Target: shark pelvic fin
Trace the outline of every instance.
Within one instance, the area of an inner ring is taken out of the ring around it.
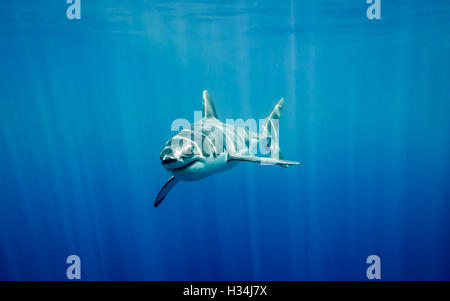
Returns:
[[[299,162],[286,160],[274,159],[276,158],[259,157],[252,155],[247,155],[235,153],[231,153],[229,154],[228,155],[228,161],[235,160],[239,161],[254,162],[256,163],[277,165],[284,167],[288,167],[291,165],[295,165],[302,164]]]
[[[212,98],[206,89],[203,92],[202,98],[203,96],[203,118],[217,118],[217,116],[214,104]]]
[[[155,201],[154,206],[155,208],[159,206],[169,192],[169,191],[180,181],[173,176],[169,178],[169,179],[164,185],[161,189]]]

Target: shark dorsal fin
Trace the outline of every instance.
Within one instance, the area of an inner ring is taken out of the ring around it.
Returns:
[[[203,93],[202,98],[203,96],[203,118],[217,118],[217,116],[213,101],[210,95],[207,90],[204,90]]]

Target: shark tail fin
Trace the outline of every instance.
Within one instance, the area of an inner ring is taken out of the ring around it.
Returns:
[[[272,109],[268,116],[266,117],[266,121],[261,133],[261,137],[267,139],[266,150],[270,152],[270,157],[273,159],[282,159],[282,154],[279,145],[279,120],[281,116],[281,112],[284,106],[284,98],[281,98]],[[288,165],[279,164],[284,167],[288,167]]]
[[[284,107],[284,103],[285,101],[283,97],[282,97],[273,108],[267,117],[267,119],[271,120],[280,119],[281,115],[281,112]]]

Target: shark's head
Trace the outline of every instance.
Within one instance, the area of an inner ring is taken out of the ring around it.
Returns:
[[[196,163],[200,162],[203,158],[201,151],[197,145],[195,141],[191,136],[189,132],[181,132],[169,140],[161,151],[160,156],[161,162],[164,168],[173,174],[180,173],[190,170]]]

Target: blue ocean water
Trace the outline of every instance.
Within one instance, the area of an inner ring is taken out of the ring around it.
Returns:
[[[1,1],[0,7],[0,280],[66,280],[66,258],[73,253],[80,257],[83,280],[366,280],[366,258],[374,253],[380,257],[383,280],[450,280],[450,155],[450,1],[381,1],[381,20],[367,20],[365,0],[351,1],[278,0],[264,1],[81,1],[81,20],[67,20],[65,1],[32,1]],[[219,118],[263,118],[282,95],[287,102],[280,123],[280,143],[285,158],[304,163],[288,169],[249,163],[196,182],[177,184],[159,208],[153,208],[154,199],[169,175],[160,164],[159,151],[173,134],[169,127],[176,118],[194,119],[193,110],[201,110],[201,93],[205,88],[213,95]]]

